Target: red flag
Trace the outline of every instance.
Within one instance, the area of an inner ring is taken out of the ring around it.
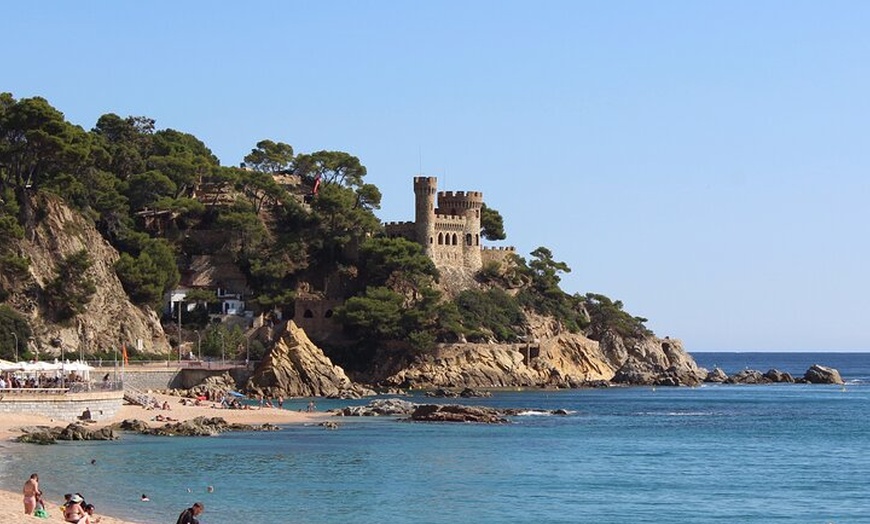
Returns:
[[[122,353],[123,363],[124,365],[128,365],[128,356],[125,343],[122,343]]]

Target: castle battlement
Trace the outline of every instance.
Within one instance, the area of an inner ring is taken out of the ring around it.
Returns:
[[[461,215],[457,215],[441,214],[436,213],[433,217],[436,222],[447,222],[466,223],[466,217]]]
[[[512,252],[516,252],[516,248],[513,246],[493,246],[489,247],[483,247],[481,251],[488,252],[495,252],[499,251]]]
[[[414,226],[415,223],[412,221],[391,221],[389,222],[385,222],[384,225],[385,228],[395,227],[399,227]]]
[[[442,191],[437,193],[439,200],[443,198],[452,199],[452,198],[461,199],[478,200],[482,201],[483,197],[483,193],[476,191]]]

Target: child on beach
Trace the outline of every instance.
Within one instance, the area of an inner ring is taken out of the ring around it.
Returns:
[[[41,492],[38,492],[36,498],[36,507],[33,514],[35,517],[42,518],[48,518],[48,514],[45,507]]]

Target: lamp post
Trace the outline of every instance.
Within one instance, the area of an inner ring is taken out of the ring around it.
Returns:
[[[15,357],[15,362],[18,362],[19,359],[18,354],[18,344],[19,344],[17,335],[15,332],[11,332],[15,340],[15,349],[14,353]]]
[[[245,336],[246,354],[245,364],[246,362],[246,367],[248,367],[249,363],[249,339],[246,334]]]
[[[178,360],[180,364],[182,357],[182,342],[183,338],[182,331],[182,306],[183,302],[180,300],[178,303]]]
[[[200,331],[197,330],[196,333],[197,334],[197,338],[198,360],[200,361],[202,360],[201,355],[201,336]]]

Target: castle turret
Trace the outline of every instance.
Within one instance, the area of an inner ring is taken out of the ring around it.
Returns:
[[[435,217],[435,201],[437,189],[437,177],[414,177],[415,209],[415,230],[417,242],[422,245],[427,256],[434,259]]]
[[[474,270],[479,270],[482,266],[480,238],[481,222],[481,209],[483,205],[483,193],[475,191],[461,192],[446,191],[438,194],[438,205],[437,214],[464,217],[461,242],[462,250],[462,266]]]

